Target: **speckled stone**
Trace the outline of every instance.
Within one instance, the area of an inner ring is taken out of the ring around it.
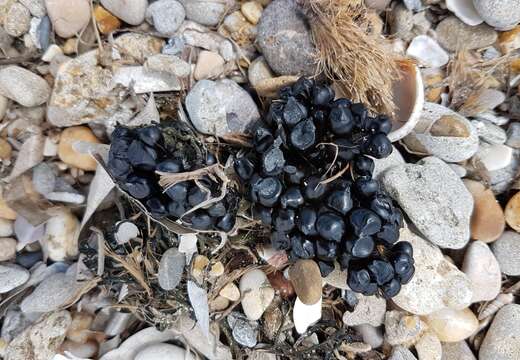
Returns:
[[[502,234],[502,236],[491,245],[492,250],[500,266],[502,273],[512,276],[520,276],[520,234],[512,231],[507,231]]]
[[[504,307],[498,312],[493,321],[480,348],[479,355],[479,360],[516,360],[520,359],[520,305],[516,304],[512,304]]]
[[[450,16],[439,23],[436,30],[438,40],[441,45],[448,50],[455,51],[463,47],[468,50],[482,48],[493,44],[497,39],[498,35],[494,30],[485,24],[481,24],[476,26],[470,26],[464,23],[455,16]]]

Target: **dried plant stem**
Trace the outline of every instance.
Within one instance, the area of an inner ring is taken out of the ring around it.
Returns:
[[[371,110],[390,114],[394,112],[395,107],[392,96],[392,83],[397,77],[397,65],[392,55],[386,52],[380,40],[370,32],[370,21],[367,16],[368,11],[362,0],[298,0],[310,22],[313,40],[317,50],[316,58],[317,62],[318,74],[323,74],[329,79],[335,82],[338,88],[344,95],[366,104]]]

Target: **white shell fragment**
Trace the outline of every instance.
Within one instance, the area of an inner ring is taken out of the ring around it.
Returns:
[[[462,21],[468,25],[475,26],[480,24],[484,21],[478,13],[475,8],[472,0],[446,0],[446,4],[447,8],[451,11]]]
[[[447,64],[449,60],[449,56],[447,52],[438,44],[436,40],[426,35],[419,35],[413,39],[408,48],[405,54],[416,59],[420,62],[420,64],[426,67],[441,67]]]
[[[322,298],[315,304],[311,305],[307,305],[303,304],[299,298],[296,299],[293,311],[293,319],[295,327],[298,333],[302,334],[307,331],[308,327],[316,322],[321,319],[322,311]]]

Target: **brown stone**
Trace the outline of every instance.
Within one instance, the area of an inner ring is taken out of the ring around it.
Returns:
[[[12,146],[4,139],[0,138],[0,159],[3,160],[8,160],[11,158],[12,152]]]
[[[449,115],[444,115],[438,120],[434,123],[430,130],[430,134],[434,136],[455,137],[469,137],[470,135],[469,129],[457,118],[453,116]]]
[[[107,34],[121,27],[121,21],[111,13],[103,7],[101,5],[97,5],[94,10],[94,16],[96,20],[98,27],[99,31],[103,34]]]
[[[515,50],[520,48],[520,25],[511,30],[499,33],[498,42],[500,49],[503,54],[507,54]]]
[[[474,200],[474,208],[471,220],[471,237],[476,240],[480,240],[487,243],[497,240],[503,232],[505,228],[505,224],[504,213],[500,205],[497,201],[494,194],[491,189],[486,189],[482,183],[466,179],[463,181],[472,195]]]
[[[3,191],[0,191],[0,218],[3,219],[11,220],[15,220],[17,216],[17,213],[10,207],[8,205],[4,199],[3,195]]]
[[[505,209],[505,219],[508,225],[516,231],[520,233],[520,192],[517,192],[508,202]]]
[[[442,93],[445,88],[442,85],[444,78],[442,73],[437,72],[430,74],[423,74],[423,78],[425,89],[425,97],[428,102],[433,102],[437,103],[440,99]]]
[[[100,143],[100,142],[90,129],[85,126],[76,126],[65,129],[61,134],[60,141],[58,147],[58,155],[61,160],[68,165],[87,171],[93,171],[96,169],[97,163],[93,157],[89,154],[84,154],[80,153],[74,149],[73,144],[78,141],[81,141],[93,143]]]
[[[292,265],[289,271],[289,276],[298,297],[303,304],[310,305],[316,304],[320,300],[322,293],[322,279],[320,270],[317,264],[312,260],[299,260],[293,265]]]

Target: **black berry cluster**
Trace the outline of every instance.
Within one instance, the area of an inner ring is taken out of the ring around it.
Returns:
[[[203,202],[210,196],[218,193],[218,184],[207,177],[198,180],[199,185],[192,181],[184,181],[176,184],[164,192],[158,184],[159,177],[156,172],[179,173],[192,171],[216,163],[215,157],[211,154],[207,154],[202,161],[195,156],[189,156],[186,151],[177,151],[190,148],[184,142],[166,141],[163,135],[164,130],[158,125],[153,125],[133,129],[121,126],[117,127],[112,134],[112,140],[109,154],[108,169],[121,188],[134,198],[141,201],[154,218],[159,218],[169,217],[182,220],[184,224],[199,230],[218,230],[228,232],[234,227],[236,218],[236,203],[228,197],[206,209],[199,209],[186,215],[189,210]]]
[[[386,115],[371,116],[365,106],[343,98],[335,100],[333,88],[302,77],[292,86],[281,90],[279,99],[271,104],[264,127],[258,128],[254,135],[253,150],[235,161],[235,170],[246,186],[249,198],[254,204],[254,212],[263,223],[272,227],[271,242],[276,249],[287,250],[293,259],[316,259],[323,275],[328,275],[334,268],[334,260],[338,261],[342,268],[349,268],[348,283],[352,290],[368,295],[375,294],[379,289],[385,297],[393,297],[399,292],[401,284],[409,281],[414,272],[410,243],[397,243],[402,222],[402,214],[372,176],[374,168],[374,158],[385,158],[392,152],[392,146],[387,136],[391,129],[391,121]]]

